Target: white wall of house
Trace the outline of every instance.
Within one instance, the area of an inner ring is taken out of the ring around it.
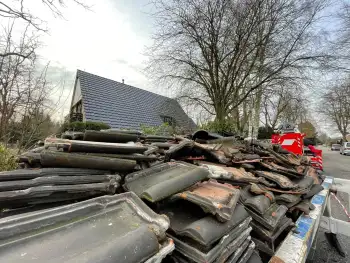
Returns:
[[[80,81],[81,80],[77,79],[75,84],[73,97],[72,98],[71,107],[71,111],[72,113],[79,112],[83,114],[83,121],[86,121],[85,112],[84,107],[82,101],[82,97],[81,90]]]
[[[78,79],[77,78],[76,85],[74,91],[72,102],[72,107],[80,100],[82,99],[81,90],[80,84],[80,80]]]

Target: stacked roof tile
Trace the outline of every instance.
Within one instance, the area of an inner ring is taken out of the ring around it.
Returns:
[[[82,140],[47,138],[44,146],[28,152],[18,158],[21,169],[0,173],[0,230],[1,240],[0,244],[1,258],[7,262],[67,262],[124,262],[128,263],[227,262],[237,263],[262,262],[273,255],[281,242],[292,228],[298,215],[307,213],[313,208],[309,199],[323,189],[318,183],[323,180],[305,160],[287,153],[281,153],[278,148],[256,142],[249,142],[233,137],[216,140],[201,138],[194,140],[178,136],[150,136],[134,132],[108,130],[97,132],[87,131],[78,137],[71,133],[71,138],[82,138]]]

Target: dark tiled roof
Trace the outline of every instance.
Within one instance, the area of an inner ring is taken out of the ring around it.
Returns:
[[[193,130],[196,126],[192,119],[189,118],[177,101],[151,92],[105,78],[86,72],[78,70],[77,77],[80,81],[81,90],[85,115],[87,121],[99,121],[107,123],[113,128],[121,128],[140,129],[141,124],[148,126],[160,126],[163,122],[161,116],[168,116],[174,118],[178,126],[186,130]]]

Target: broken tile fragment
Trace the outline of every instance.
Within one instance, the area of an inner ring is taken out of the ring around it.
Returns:
[[[298,188],[298,185],[294,183],[287,177],[283,175],[277,173],[264,171],[255,171],[255,175],[256,174],[259,176],[263,177],[276,183],[277,183],[278,186],[283,189],[294,189]]]
[[[200,166],[204,167],[209,170],[209,174],[210,178],[217,179],[227,180],[228,181],[242,183],[261,183],[267,186],[273,187],[275,184],[271,182],[268,182],[265,178],[261,177],[257,177],[253,174],[250,172],[245,171],[244,167],[239,169],[232,167],[228,167],[220,165],[218,165],[206,162],[200,162]]]

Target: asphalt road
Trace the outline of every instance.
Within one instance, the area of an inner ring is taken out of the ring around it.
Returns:
[[[319,229],[316,242],[317,242],[316,251],[310,254],[309,257],[310,262],[317,263],[350,263],[350,238],[342,235],[338,233],[338,238],[344,249],[347,254],[345,258],[340,256],[336,250],[332,247],[326,239],[324,234],[326,230],[322,229]],[[332,151],[328,148],[321,148],[323,151],[323,161],[324,169],[325,173],[331,176],[350,180],[350,156],[346,156],[340,155],[339,151]],[[333,198],[331,197],[332,206],[331,207],[333,217],[344,221],[349,221],[338,202]],[[349,195],[345,193],[338,192],[337,196],[345,206],[350,213],[349,204]]]
[[[332,151],[328,148],[321,148],[323,151],[323,160],[325,172],[332,176],[339,178],[348,179],[350,180],[350,156],[347,156],[341,155],[339,151]]]

